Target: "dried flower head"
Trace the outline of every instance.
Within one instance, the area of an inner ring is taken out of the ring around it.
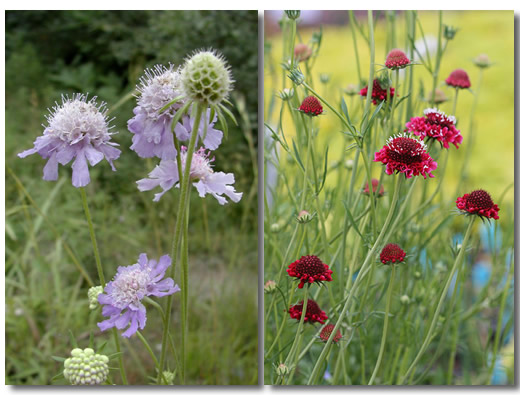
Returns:
[[[271,280],[268,280],[264,285],[264,292],[270,294],[268,293],[273,293],[276,289],[277,285],[275,281]]]
[[[375,157],[374,161],[381,162],[386,165],[386,173],[390,175],[395,172],[405,174],[406,178],[421,175],[426,179],[426,175],[433,177],[431,173],[437,168],[437,164],[426,151],[426,146],[422,141],[398,135],[390,138],[380,151],[375,153]]]
[[[282,363],[276,367],[276,374],[279,376],[284,376],[290,373],[290,368],[286,365]]]
[[[295,45],[294,50],[294,56],[296,61],[301,62],[308,60],[311,57],[312,53],[312,49],[310,47],[303,43],[299,43]]]
[[[377,105],[382,101],[387,99],[387,90],[382,87],[378,79],[377,78],[373,80],[373,85],[371,97],[372,97],[372,104]],[[361,96],[367,97],[368,92],[368,85],[359,92]],[[390,99],[393,99],[395,92],[395,88],[390,87]]]
[[[394,70],[406,67],[406,65],[410,64],[410,61],[406,55],[402,50],[398,49],[392,49],[388,54],[385,62],[385,66],[390,69]]]
[[[445,81],[447,85],[457,88],[466,89],[470,87],[471,85],[469,77],[467,73],[462,69],[457,69],[453,71],[452,71],[448,78]]]
[[[82,349],[76,348],[71,351],[71,357],[66,359],[64,362],[64,369],[63,373],[65,378],[73,385],[98,385],[102,384],[106,381],[109,371],[108,363],[109,359],[106,355],[96,354],[93,349],[89,348]]]
[[[231,75],[230,68],[221,54],[213,50],[208,51],[201,51],[196,53],[186,60],[181,72],[181,88],[184,93],[189,99],[202,103],[207,106],[214,106],[220,103],[227,98],[232,88],[233,81]]]
[[[327,342],[332,334],[333,331],[335,326],[334,324],[326,324],[321,330],[319,335],[320,339],[324,342]],[[338,329],[333,338],[332,342],[337,343],[341,340],[342,336],[340,331],[338,327]]]
[[[405,131],[416,135],[422,140],[427,138],[436,140],[440,142],[444,148],[448,149],[451,142],[458,150],[458,145],[462,143],[463,138],[460,134],[459,130],[455,128],[456,120],[455,116],[449,116],[436,108],[428,108],[424,110],[424,117],[412,117],[408,123],[407,121]]]
[[[171,264],[171,258],[167,255],[162,256],[158,262],[154,260],[148,260],[147,254],[141,253],[136,264],[129,266],[119,266],[113,280],[107,283],[104,292],[98,296],[99,303],[103,305],[102,315],[110,318],[97,324],[102,331],[115,327],[120,330],[129,327],[121,336],[130,337],[139,329],[144,329],[146,322],[146,308],[140,301],[146,296],[152,296],[161,297],[181,291],[171,278],[164,278],[167,269]]]
[[[114,133],[110,132],[113,126],[109,126],[110,121],[107,117],[107,110],[103,101],[98,105],[95,97],[88,100],[87,95],[76,93],[71,98],[62,95],[62,105],[57,103],[46,117],[48,124],[45,128],[42,136],[37,137],[34,143],[34,148],[30,149],[18,154],[20,158],[36,153],[48,161],[43,170],[43,179],[47,181],[54,181],[58,179],[58,164],[64,165],[75,159],[72,165],[72,184],[77,188],[86,186],[90,182],[90,178],[87,161],[93,167],[104,158],[108,161],[114,172],[115,170],[112,161],[118,158],[121,151],[115,148],[118,144],[111,142],[111,137]]]
[[[305,312],[304,322],[312,324],[318,322],[322,324],[329,318],[325,312],[326,311],[321,310],[318,304],[314,300],[308,299],[307,303],[306,314]],[[293,319],[300,320],[302,315],[304,301],[300,301],[298,304],[291,306],[288,312]]]
[[[207,193],[213,195],[221,205],[226,204],[227,200],[221,195],[227,195],[233,202],[237,202],[242,198],[242,193],[236,193],[232,185],[235,181],[233,173],[214,172],[211,165],[210,152],[206,152],[205,148],[201,148],[194,153],[192,159],[190,173],[190,179],[197,190],[200,197],[205,197]],[[147,191],[160,186],[163,190],[162,192],[155,194],[154,201],[159,201],[163,194],[179,183],[179,178],[177,160],[164,160],[149,173],[149,178],[142,179],[136,182],[140,191]],[[180,156],[182,169],[184,170],[186,163],[187,151],[187,147],[182,147]]]
[[[319,284],[324,281],[332,281],[331,273],[333,273],[329,268],[329,266],[323,263],[317,256],[311,255],[303,256],[289,265],[287,272],[289,276],[299,278],[300,282],[297,288],[303,288],[304,284],[307,283],[311,284],[315,282]]]
[[[468,215],[477,215],[482,218],[492,218],[498,221],[499,217],[498,215],[499,207],[493,201],[489,193],[484,190],[480,189],[474,191],[469,194],[465,194],[461,197],[458,197],[456,201],[457,208],[462,212]]]
[[[354,84],[348,84],[344,90],[345,94],[346,94],[349,96],[353,96],[358,94],[359,93],[359,89],[358,85]]]
[[[380,259],[383,264],[391,263],[395,263],[402,262],[406,256],[406,254],[401,248],[398,244],[392,243],[388,243],[383,249],[380,254]]]
[[[298,109],[300,111],[310,116],[315,116],[319,115],[323,113],[323,108],[320,102],[316,97],[312,96],[307,96],[302,102],[302,103]]]

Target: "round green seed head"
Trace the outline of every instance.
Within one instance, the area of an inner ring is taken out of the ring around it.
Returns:
[[[188,98],[203,104],[212,106],[218,104],[223,100],[227,98],[232,88],[233,79],[232,81],[230,70],[223,56],[213,51],[202,51],[195,54],[186,61],[181,72],[181,89]]]

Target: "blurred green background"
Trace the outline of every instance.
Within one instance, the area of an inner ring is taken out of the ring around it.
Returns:
[[[99,309],[90,314],[87,298],[88,285],[79,275],[66,250],[68,245],[93,278],[97,278],[91,244],[78,190],[71,186],[71,166],[60,166],[58,183],[41,180],[44,161],[38,154],[22,160],[15,154],[32,147],[34,139],[42,133],[48,108],[64,94],[76,92],[89,93],[108,103],[117,133],[112,139],[121,145],[122,155],[115,163],[118,172],[112,172],[105,161],[90,169],[91,181],[87,189],[106,278],[112,278],[118,265],[134,264],[142,251],[155,258],[170,252],[177,206],[177,193],[169,193],[158,203],[152,202],[154,192],[140,193],[134,182],[144,177],[159,162],[154,159],[143,160],[129,150],[132,134],[125,129],[136,101],[130,95],[144,69],[158,63],[179,65],[194,49],[211,47],[220,50],[231,65],[235,88],[232,98],[239,127],[230,127],[229,136],[214,154],[216,170],[235,173],[236,190],[245,193],[240,203],[221,206],[210,196],[203,199],[192,193],[190,224],[190,324],[187,384],[257,384],[257,172],[256,168],[258,85],[258,13],[252,11],[7,11],[6,16],[6,300],[6,382],[10,384],[51,384],[51,378],[62,370],[62,364],[53,360],[52,355],[66,357],[72,348],[68,331],[74,335],[82,349],[88,346],[89,333],[93,328],[96,346],[109,339],[108,352],[113,351],[110,333],[100,333],[95,323],[101,320]],[[125,363],[130,384],[146,384],[154,373],[153,362],[135,336],[123,344]],[[162,328],[156,312],[150,309],[144,334],[158,355]],[[174,298],[173,326],[179,322],[180,298]],[[22,186],[43,212],[43,217],[23,192]],[[55,226],[61,237],[56,237],[49,222]],[[173,328],[176,340],[181,335]]]
[[[514,11],[444,11],[443,24],[458,28],[455,38],[449,42],[441,63],[438,86],[452,99],[454,91],[442,83],[454,69],[461,68],[467,70],[474,90],[478,80],[479,70],[471,60],[481,53],[487,54],[493,64],[489,69],[484,70],[474,129],[475,140],[469,168],[470,176],[466,183],[474,189],[484,188],[497,199],[514,178]],[[343,94],[349,106],[356,106],[365,101],[357,95],[349,99],[342,91],[350,84],[359,84],[354,49],[347,11],[303,11],[297,42],[309,43],[313,33],[319,31],[319,23],[323,23],[323,37],[312,75],[313,81],[320,81],[320,74],[327,74],[331,77],[327,85],[315,84],[331,103],[338,103]],[[267,51],[265,64],[279,65],[282,45],[278,21],[282,15],[280,11],[266,12],[266,39]],[[342,135],[336,132],[340,127],[334,116],[324,116],[319,119],[322,139],[329,148],[329,160],[342,160]],[[384,13],[374,12],[380,16],[375,23],[376,70],[382,69],[388,51],[386,47],[387,21]],[[467,137],[470,110],[474,96],[470,91],[460,91],[457,104],[457,126],[463,137]],[[450,170],[446,176],[446,186],[442,188],[451,193],[456,186],[466,147],[463,142],[456,155],[451,155],[449,163]],[[438,11],[419,11],[418,16],[426,36],[436,40],[438,28]],[[269,106],[272,93],[281,90],[282,82],[266,67],[265,72],[265,107]],[[370,57],[368,46],[358,31],[357,38],[362,78],[367,80]],[[418,65],[414,67],[415,89],[414,95],[418,94],[420,85],[424,84],[424,95],[431,91],[431,77],[425,68]],[[397,11],[395,18],[397,44],[404,48],[405,34],[403,14]],[[452,100],[438,106],[443,111],[451,114]],[[355,14],[366,29],[366,12],[360,11]],[[505,201],[512,204],[515,193],[511,187],[505,197]],[[422,63],[416,55],[411,60]],[[415,37],[421,37],[419,30]],[[295,132],[288,129],[286,133]]]

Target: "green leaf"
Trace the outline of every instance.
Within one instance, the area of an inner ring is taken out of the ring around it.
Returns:
[[[303,171],[305,172],[305,168],[300,158],[300,156],[298,150],[294,141],[294,139],[293,138],[292,143],[295,156],[295,158]]]
[[[363,138],[364,136],[371,128],[374,122],[377,115],[385,102],[384,99],[376,108],[371,117],[367,123],[363,132],[362,133]]]
[[[52,380],[53,382],[58,380],[62,378],[64,378],[64,376],[63,372],[60,373],[51,378],[51,382]]]
[[[188,101],[176,112],[172,120],[171,129],[172,132],[174,132],[174,129],[176,125],[184,114],[187,112],[189,107],[192,103],[191,101]]]
[[[226,107],[222,105],[219,105],[219,106],[233,121],[236,126],[238,126],[238,123],[233,113]]]
[[[346,117],[349,124],[352,124],[349,114],[347,105],[343,97],[341,99],[341,108],[343,112]]]
[[[352,226],[364,242],[366,244],[368,244],[368,240],[362,235],[350,211],[347,205],[347,201],[344,200],[343,203],[349,220],[352,225]]]
[[[62,357],[56,356],[51,356],[51,358],[58,362],[63,362],[67,359]]]
[[[69,331],[69,335],[71,343],[71,344],[73,347],[74,348],[79,348],[78,344],[72,331],[70,329]]]
[[[280,144],[284,149],[287,152],[289,152],[289,148],[286,143],[282,141],[276,132],[266,123],[264,123],[264,126],[268,128],[272,135],[273,139],[280,143]]]
[[[181,95],[179,96],[178,96],[164,106],[159,110],[159,113],[163,113],[165,111],[174,104],[186,98],[184,97],[186,96]]]
[[[227,122],[225,118],[222,113],[220,106],[216,108],[216,109],[218,116],[219,121],[222,127],[224,134],[224,138],[227,139],[228,135],[228,127]]]
[[[328,150],[329,148],[328,145],[326,151],[325,156],[325,160],[323,176],[322,180],[321,185],[318,190],[317,189],[316,195],[319,195],[324,186],[327,174],[327,170],[328,166],[327,167],[328,157]]]

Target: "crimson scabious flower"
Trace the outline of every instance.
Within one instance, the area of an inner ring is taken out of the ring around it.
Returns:
[[[388,243],[383,249],[380,254],[380,259],[383,264],[391,263],[395,263],[402,262],[406,256],[406,254],[401,248],[398,244],[392,243]]]
[[[329,324],[324,326],[321,330],[319,335],[320,339],[324,342],[327,342],[330,337],[335,326],[334,324]],[[340,330],[338,329],[334,336],[333,340],[332,341],[337,344],[342,337]]]
[[[332,281],[331,273],[333,273],[329,268],[329,266],[325,264],[316,256],[312,255],[304,256],[290,264],[287,270],[288,276],[299,278],[300,282],[297,288],[303,288],[304,284],[307,283],[311,284],[315,282],[319,284],[324,281]]]
[[[307,303],[306,314],[305,312],[304,322],[311,323],[319,322],[319,323],[323,324],[328,318],[327,314],[322,310],[320,308],[318,304],[314,300],[308,299]],[[290,307],[289,312],[292,319],[300,320],[302,315],[304,301],[302,301],[297,304]]]
[[[437,164],[426,151],[426,145],[421,141],[400,135],[397,135],[390,138],[380,151],[375,153],[375,157],[374,161],[381,162],[386,165],[386,173],[390,175],[396,172],[405,174],[406,178],[421,175],[425,178],[427,174],[430,177],[435,177],[430,173],[437,168]]]
[[[455,128],[456,120],[455,116],[448,116],[443,112],[435,108],[428,108],[424,110],[424,117],[412,117],[408,123],[407,121],[405,131],[416,135],[422,140],[427,138],[437,140],[442,144],[444,148],[448,149],[451,142],[458,150],[458,144],[462,143],[463,138],[460,134],[459,130]]]
[[[470,87],[471,85],[469,77],[465,70],[461,69],[457,69],[453,71],[452,71],[448,78],[445,81],[447,85],[457,88],[466,89]]]
[[[378,190],[379,180],[375,178],[371,180],[372,188],[372,192],[376,195],[380,197],[384,195],[384,190],[383,185],[381,185]],[[367,181],[363,190],[363,194],[368,195],[370,194],[370,191],[369,186]]]
[[[310,116],[315,116],[319,115],[323,113],[323,108],[320,102],[316,97],[312,96],[307,96],[303,101],[298,110]]]
[[[465,194],[461,197],[458,197],[456,201],[457,208],[468,215],[477,215],[482,218],[492,218],[498,221],[499,217],[498,215],[499,207],[493,201],[489,193],[481,189],[473,191],[469,194]]]
[[[382,101],[387,99],[387,90],[382,88],[378,80],[379,79],[374,79],[373,84],[372,95],[372,104],[377,105]],[[368,93],[368,86],[367,86],[360,90],[360,95],[366,97]],[[390,90],[390,98],[393,99],[395,92],[395,88],[391,87]]]
[[[22,152],[17,155],[21,158],[37,153],[43,158],[48,160],[43,169],[43,179],[47,181],[56,181],[58,177],[58,164],[65,165],[72,161],[72,185],[77,188],[86,186],[90,181],[88,165],[94,166],[105,158],[114,172],[116,170],[112,162],[120,156],[121,151],[114,147],[119,145],[111,141],[111,136],[116,133],[109,131],[114,127],[108,125],[112,119],[108,119],[106,104],[102,102],[98,104],[95,97],[88,99],[86,95],[76,93],[69,97],[62,94],[62,105],[57,104],[49,111],[50,115],[46,116],[48,124],[43,131],[43,135],[36,138],[33,148]]]
[[[390,69],[394,70],[398,69],[403,68],[407,65],[410,64],[410,61],[402,50],[398,49],[392,49],[388,54],[386,59],[385,66]]]

